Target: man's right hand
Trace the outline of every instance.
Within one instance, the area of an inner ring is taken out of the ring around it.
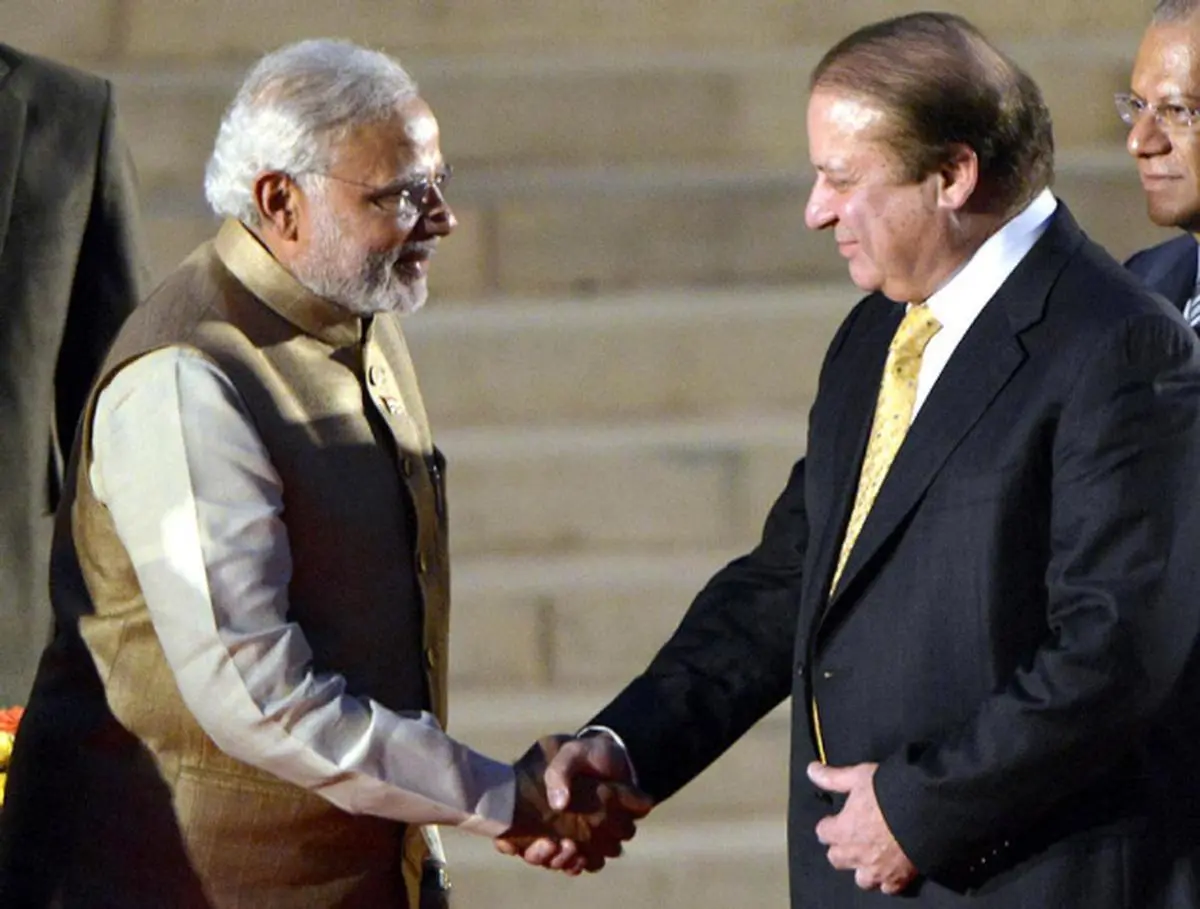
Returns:
[[[583,737],[553,736],[541,739],[516,763],[517,796],[513,825],[495,841],[497,849],[506,855],[519,855],[528,863],[572,874],[602,869],[607,859],[621,854],[621,843],[635,835],[635,821],[647,815],[654,802],[632,785],[630,767],[622,749],[610,736],[600,734]]]

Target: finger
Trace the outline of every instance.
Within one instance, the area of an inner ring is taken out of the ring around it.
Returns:
[[[570,791],[573,778],[587,764],[584,746],[577,740],[565,744],[559,749],[548,764],[544,774],[544,781],[549,803],[556,810],[565,810],[570,800]]]
[[[607,858],[615,858],[620,856],[624,850],[621,841],[612,836],[604,835],[594,836],[590,845],[592,851]]]
[[[835,846],[827,850],[827,859],[832,867],[838,870],[857,870],[857,856],[854,852],[843,847]]]
[[[636,833],[636,826],[632,818],[622,815],[610,815],[608,819],[608,828],[612,835],[621,841],[627,841],[632,839]]]
[[[852,767],[843,768],[828,766],[815,761],[808,765],[806,772],[809,778],[814,784],[825,791],[841,793],[847,793],[851,792],[857,779],[857,775]]]
[[[572,840],[564,840],[559,843],[559,848],[557,853],[549,862],[548,867],[554,870],[563,870],[570,865],[573,864],[579,853],[576,843]]]
[[[654,806],[654,800],[647,794],[641,790],[629,784],[615,784],[614,788],[617,803],[621,809],[634,817],[639,818],[646,816]]]
[[[621,840],[631,839],[636,831],[635,819],[646,816],[640,810],[631,812],[625,808],[625,787],[619,784],[606,784],[597,785],[595,794],[599,803],[597,809],[588,815],[588,824],[597,829],[605,829]]]
[[[598,855],[591,855],[585,863],[584,870],[590,873],[594,873],[602,870],[606,863],[605,857]]]
[[[855,873],[855,883],[860,889],[868,891],[878,889],[879,883],[878,878],[873,871],[862,868],[858,868]]]
[[[558,844],[551,840],[543,838],[535,841],[526,848],[522,856],[527,863],[538,866],[546,866],[558,852]]]
[[[838,830],[837,816],[827,816],[817,823],[815,830],[818,841],[823,845],[830,845],[836,841]]]
[[[587,860],[585,856],[581,855],[577,855],[571,864],[562,870],[564,874],[574,877],[578,876],[586,870]]]
[[[511,841],[502,839],[496,839],[493,841],[495,849],[502,854],[509,856],[516,856],[518,853],[518,849]]]

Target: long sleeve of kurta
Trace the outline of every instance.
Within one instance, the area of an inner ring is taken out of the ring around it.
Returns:
[[[148,354],[121,370],[99,397],[95,413],[90,478],[98,499],[108,508],[135,569],[157,634],[184,700],[205,732],[229,755],[314,792],[347,811],[372,814],[405,822],[455,825],[483,835],[498,835],[511,824],[515,793],[512,767],[477,753],[446,735],[430,712],[397,713],[373,701],[349,695],[341,675],[313,671],[311,648],[302,629],[288,618],[292,562],[280,479],[235,388],[219,368],[196,352],[169,347]]]

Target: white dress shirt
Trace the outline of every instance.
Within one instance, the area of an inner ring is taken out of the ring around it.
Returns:
[[[960,342],[983,309],[1044,233],[1057,207],[1057,201],[1049,189],[1041,192],[1030,204],[988,239],[925,303],[943,326],[927,344],[922,357],[913,414],[914,418]]]
[[[311,650],[302,629],[287,619],[292,564],[280,481],[235,386],[215,364],[191,350],[168,347],[149,353],[122,369],[98,397],[93,426],[93,457],[89,475],[96,497],[108,508],[138,576],[152,621],[184,700],[205,732],[229,755],[314,792],[347,811],[372,814],[404,822],[450,824],[491,837],[511,824],[516,791],[511,766],[481,755],[446,735],[430,712],[396,713],[373,701],[349,695],[341,675],[313,671]]]

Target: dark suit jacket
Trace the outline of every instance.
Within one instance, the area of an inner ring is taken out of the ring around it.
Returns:
[[[48,573],[49,541],[64,457],[95,371],[119,325],[138,300],[141,276],[135,241],[136,218],[131,162],[116,133],[110,85],[103,80],[0,45],[0,704],[23,701],[49,634]]]
[[[1200,705],[1194,654],[1200,612],[1200,360],[1195,339],[1181,319],[1087,238],[1061,205],[1045,234],[982,312],[958,347],[910,429],[831,599],[827,590],[852,502],[887,346],[902,316],[901,307],[875,293],[858,303],[831,342],[810,421],[808,448],[768,518],[761,545],[712,579],[648,669],[594,719],[622,735],[644,787],[662,799],[690,780],[781,699],[794,696],[789,849],[793,907],[894,906],[895,899],[857,891],[850,874],[832,870],[812,828],[838,806],[809,784],[804,769],[816,756],[808,703],[817,696],[830,764],[880,763],[874,784],[886,821],[923,876],[908,892],[914,906],[1141,908],[1200,906],[1200,790],[1196,770]]]
[[[1193,293],[1197,277],[1197,242],[1191,234],[1185,234],[1134,254],[1125,264],[1128,269],[1140,278],[1147,287],[1163,296],[1181,311]]]

